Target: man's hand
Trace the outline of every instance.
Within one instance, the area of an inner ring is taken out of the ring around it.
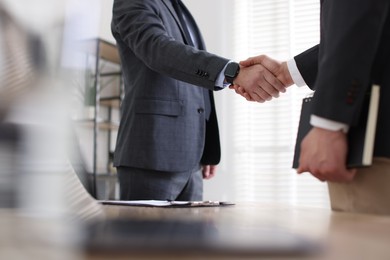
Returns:
[[[352,180],[356,173],[356,169],[346,169],[346,161],[348,149],[347,142],[347,135],[341,131],[332,131],[319,128],[313,127],[303,140],[301,144],[301,150],[299,164],[298,173],[309,172],[321,181],[342,182],[347,182]]]
[[[262,65],[267,69],[274,75],[275,75],[280,82],[286,87],[290,87],[294,83],[287,66],[287,62],[280,62],[269,57],[265,55],[259,55],[259,56],[248,58],[247,60],[243,61],[240,62],[240,65],[244,67],[252,66],[256,64],[260,64]]]
[[[272,74],[283,86],[281,89],[279,84],[275,86],[274,89],[280,92],[284,93],[286,88],[290,86],[294,83],[287,66],[287,62],[281,62],[274,60],[269,57],[265,55],[260,55],[258,56],[249,58],[245,61],[241,61],[240,64],[243,68],[250,67],[255,65],[260,64]],[[249,101],[257,101],[254,96],[250,94],[244,86],[238,83],[234,82],[236,84],[229,87],[235,90],[237,94],[239,94],[246,98]],[[272,81],[270,85],[275,81],[271,76],[267,75]],[[274,93],[273,97],[277,97]],[[266,100],[270,100],[269,96]],[[265,85],[267,86],[269,90],[269,86]]]
[[[266,68],[260,64],[256,64],[246,67],[241,67],[240,72],[234,81],[234,85],[230,88],[234,88],[238,94],[242,94],[246,93],[247,100],[260,102],[262,103],[266,101],[270,100],[274,97],[278,97],[280,92],[285,92],[285,86]]]
[[[202,165],[202,171],[203,179],[210,179],[214,177],[216,172],[217,165]]]

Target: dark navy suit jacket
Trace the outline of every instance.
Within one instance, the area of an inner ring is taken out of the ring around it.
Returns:
[[[309,87],[315,90],[313,105],[313,114],[325,118],[341,122],[350,125],[354,125],[359,117],[364,97],[372,84],[380,84],[381,92],[374,156],[390,157],[390,28],[390,0],[321,0],[321,35],[320,44],[294,57],[298,68]]]

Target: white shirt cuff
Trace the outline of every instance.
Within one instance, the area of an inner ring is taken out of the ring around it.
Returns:
[[[224,73],[226,68],[228,64],[232,62],[233,61],[229,61],[224,67],[219,74],[215,83],[216,90],[220,90],[225,88],[231,85],[230,83],[224,83],[225,79],[225,75]]]
[[[346,124],[339,122],[323,118],[315,115],[311,115],[310,122],[311,125],[317,127],[332,131],[338,131],[342,130],[345,134],[346,133],[349,131],[349,126]]]
[[[297,85],[299,87],[305,86],[307,85],[304,80],[298,68],[294,59],[292,59],[287,61],[287,66],[291,76],[296,86]]]

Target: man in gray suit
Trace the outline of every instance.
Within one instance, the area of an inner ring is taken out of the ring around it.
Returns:
[[[222,89],[233,82],[243,86],[259,103],[278,96],[279,92],[284,92],[286,87],[261,65],[241,69],[237,63],[204,51],[205,47],[201,34],[192,16],[180,0],[114,0],[112,26],[112,31],[117,43],[122,62],[125,87],[125,95],[122,105],[122,115],[113,164],[117,167],[120,185],[120,199],[125,200],[138,199],[201,200],[203,191],[202,175],[206,180],[214,176],[216,167],[220,160],[220,147],[218,126],[212,91]]]

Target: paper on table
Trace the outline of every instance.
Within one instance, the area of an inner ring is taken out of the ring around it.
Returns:
[[[234,203],[227,202],[213,201],[179,201],[157,200],[104,200],[100,200],[99,202],[105,205],[113,205],[134,206],[138,206],[161,207],[204,207],[219,206],[223,206],[234,205]]]

